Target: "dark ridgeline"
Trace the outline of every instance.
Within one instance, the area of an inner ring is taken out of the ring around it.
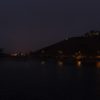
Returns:
[[[31,56],[40,57],[55,57],[59,55],[61,56],[61,55],[66,57],[67,56],[71,56],[78,52],[80,52],[84,55],[89,56],[93,56],[99,54],[100,54],[100,32],[98,31],[91,31],[86,33],[85,32],[84,36],[78,37],[72,37],[67,40],[64,40],[62,41],[47,47],[41,49],[35,52],[31,52],[30,54]]]
[[[14,58],[19,58],[21,57],[24,58],[22,57],[27,58],[34,58],[43,57],[41,58],[45,57],[43,58],[50,57],[48,58],[52,57],[50,58],[61,57],[72,57],[74,55],[82,53],[81,54],[88,57],[89,56],[93,56],[100,55],[100,31],[91,31],[86,33],[85,32],[84,36],[77,37],[73,37],[69,38],[54,44],[47,47],[45,47],[37,51],[33,52],[31,52],[28,54],[23,55],[23,53],[18,52],[16,57],[15,55]],[[7,57],[7,56],[11,57],[10,54],[6,54],[4,53],[4,49],[0,48],[0,57]]]

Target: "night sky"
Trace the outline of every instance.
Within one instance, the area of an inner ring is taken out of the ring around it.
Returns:
[[[92,30],[99,30],[100,28],[100,0],[0,0],[0,47],[5,48],[6,52],[20,51],[24,51],[24,52],[32,50],[36,50],[41,48],[59,41],[63,40],[65,36],[65,32],[68,33],[68,37],[73,36],[81,35],[85,32]]]

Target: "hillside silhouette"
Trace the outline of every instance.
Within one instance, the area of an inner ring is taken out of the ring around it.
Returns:
[[[35,52],[31,53],[33,56],[46,56],[51,57],[59,55],[64,55],[69,56],[75,54],[77,52],[81,52],[83,54],[88,56],[89,55],[95,55],[100,54],[100,31],[92,31],[85,33],[84,36],[76,37],[72,37],[67,40],[64,40],[49,46],[41,49]]]

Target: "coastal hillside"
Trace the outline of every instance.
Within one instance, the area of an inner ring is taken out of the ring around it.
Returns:
[[[41,49],[37,51],[32,53],[32,55],[41,56],[41,55],[44,56],[49,56],[64,55],[71,55],[77,53],[75,52],[80,52],[86,55],[94,55],[98,53],[99,55],[100,51],[100,32],[96,31],[91,31],[89,32],[84,34],[84,36],[78,37],[72,37],[67,40],[64,40],[49,46]]]

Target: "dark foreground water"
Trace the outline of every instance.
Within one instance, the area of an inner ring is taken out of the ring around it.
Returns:
[[[59,61],[59,62],[53,60],[49,60],[45,62],[44,61],[36,60],[24,61],[4,60],[5,61],[0,61],[0,100],[92,100],[100,100],[100,71],[99,66],[100,68],[100,63],[95,64],[91,64],[81,65],[79,61],[77,65],[72,63],[66,64],[63,65],[62,62]]]

